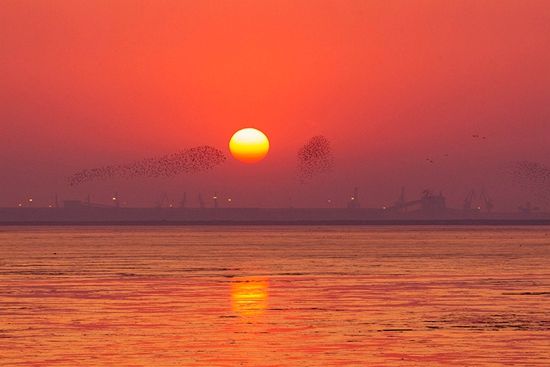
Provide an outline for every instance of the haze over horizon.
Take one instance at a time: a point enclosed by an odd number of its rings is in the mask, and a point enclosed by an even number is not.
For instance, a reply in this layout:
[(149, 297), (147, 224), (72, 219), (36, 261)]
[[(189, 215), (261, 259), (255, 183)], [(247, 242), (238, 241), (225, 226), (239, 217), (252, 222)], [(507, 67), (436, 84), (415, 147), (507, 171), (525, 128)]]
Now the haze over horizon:
[[(516, 185), (505, 171), (510, 162), (526, 160), (550, 165), (550, 71), (550, 3), (546, 1), (282, 1), (161, 1), (137, 3), (132, 1), (48, 2), (6, 0), (0, 12), (0, 43), (4, 56), (0, 61), (0, 146), (2, 181), (0, 206), (14, 206), (32, 196), (36, 206), (50, 204), (54, 196), (83, 199), (90, 193), (93, 201), (108, 203), (114, 191), (130, 206), (150, 206), (165, 193), (176, 203), (186, 191), (190, 206), (196, 206), (197, 193), (234, 198), (234, 206), (326, 206), (327, 199), (343, 207), (355, 186), (360, 188), (362, 206), (377, 207), (395, 201), (403, 185), (412, 200), (425, 188), (444, 192), (450, 205), (459, 207), (469, 191), (485, 188), (495, 201), (495, 210), (511, 210), (538, 197)], [(207, 144), (230, 154), (227, 145), (232, 134), (243, 127), (255, 127), (267, 133), (271, 148), (263, 162), (247, 165), (230, 158), (221, 166), (205, 173), (183, 174), (174, 178), (116, 179), (69, 187), (67, 177), (81, 169), (137, 161)], [(312, 136), (322, 135), (329, 140), (334, 157), (333, 170), (302, 184), (297, 178), (297, 152)], [(550, 209), (549, 203), (537, 202), (539, 206)]]

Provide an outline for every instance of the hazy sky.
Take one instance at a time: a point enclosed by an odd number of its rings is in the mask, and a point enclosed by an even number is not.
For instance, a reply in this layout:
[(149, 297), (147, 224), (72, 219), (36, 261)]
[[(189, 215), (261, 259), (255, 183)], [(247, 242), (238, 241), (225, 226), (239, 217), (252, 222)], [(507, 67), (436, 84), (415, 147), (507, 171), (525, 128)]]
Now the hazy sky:
[[(150, 205), (165, 192), (175, 201), (186, 191), (191, 205), (198, 192), (233, 197), (236, 206), (324, 205), (328, 198), (343, 206), (354, 186), (360, 187), (364, 206), (377, 206), (394, 201), (403, 185), (412, 199), (424, 188), (445, 192), (451, 205), (460, 206), (468, 190), (486, 188), (494, 197), (497, 209), (509, 209), (531, 198), (512, 184), (501, 168), (509, 162), (526, 159), (550, 164), (550, 2), (522, 0), (402, 1), (283, 1), (167, 1), (65, 1), (3, 0), (0, 6), (0, 205), (13, 205), (31, 195), (37, 204), (47, 204), (56, 192), (63, 198), (83, 198), (90, 192), (94, 201), (107, 202), (115, 190), (130, 205)], [(69, 188), (65, 177), (80, 169), (156, 156), (207, 143), (226, 151), (232, 132), (249, 125), (263, 130), (271, 140), (271, 152), (261, 164), (245, 165), (231, 159), (224, 166), (209, 173), (161, 180), (115, 180)], [(304, 185), (296, 180), (296, 151), (312, 136), (321, 134), (331, 140), (335, 159), (334, 171)]]

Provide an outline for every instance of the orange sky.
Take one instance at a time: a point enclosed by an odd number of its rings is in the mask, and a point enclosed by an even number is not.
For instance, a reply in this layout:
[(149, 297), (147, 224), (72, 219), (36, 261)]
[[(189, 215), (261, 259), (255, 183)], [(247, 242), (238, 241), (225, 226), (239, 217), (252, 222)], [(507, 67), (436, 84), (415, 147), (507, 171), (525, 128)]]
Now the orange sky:
[[(105, 1), (37, 1), (3, 0), (0, 15), (0, 138), (0, 166), (4, 175), (0, 205), (10, 205), (30, 194), (45, 204), (55, 191), (66, 197), (82, 197), (91, 191), (99, 201), (118, 190), (134, 205), (148, 205), (164, 191), (176, 199), (185, 190), (191, 195), (216, 191), (238, 198), (245, 205), (316, 205), (330, 196), (344, 202), (353, 185), (360, 186), (365, 205), (374, 206), (393, 200), (402, 185), (408, 186), (412, 197), (425, 187), (444, 191), (458, 205), (469, 189), (484, 186), (510, 207), (512, 194), (523, 200), (527, 196), (504, 183), (498, 168), (510, 160), (527, 159), (550, 163), (548, 141), (550, 134), (550, 3), (546, 1), (438, 1)], [(271, 152), (263, 163), (248, 167), (233, 161), (208, 174), (162, 181), (115, 181), (69, 190), (63, 179), (77, 169), (159, 155), (206, 143), (226, 150), (231, 133), (247, 125), (262, 129), (271, 139)], [(322, 134), (332, 141), (336, 162), (334, 173), (305, 186), (295, 182), (296, 152), (310, 136)], [(471, 134), (488, 135), (485, 142), (472, 140)], [(436, 164), (426, 164), (426, 157), (434, 158)]]

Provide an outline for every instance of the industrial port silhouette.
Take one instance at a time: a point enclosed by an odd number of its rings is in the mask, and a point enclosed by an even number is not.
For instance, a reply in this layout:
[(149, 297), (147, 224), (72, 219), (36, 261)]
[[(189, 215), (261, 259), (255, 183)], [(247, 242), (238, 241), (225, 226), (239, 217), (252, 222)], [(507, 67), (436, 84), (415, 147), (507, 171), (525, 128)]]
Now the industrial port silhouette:
[(28, 198), (27, 203), (10, 208), (0, 208), (0, 224), (7, 225), (45, 224), (49, 225), (132, 224), (172, 224), (176, 225), (191, 224), (363, 224), (508, 224), (550, 224), (550, 213), (541, 211), (540, 208), (529, 203), (519, 206), (517, 211), (507, 212), (494, 211), (494, 203), (485, 190), (478, 193), (473, 190), (465, 197), (462, 208), (448, 207), (443, 193), (436, 193), (425, 189), (418, 198), (407, 200), (404, 187), (394, 204), (376, 208), (362, 207), (359, 189), (355, 187), (345, 206), (337, 207), (328, 199), (326, 208), (280, 208), (236, 207), (232, 198), (222, 198), (215, 194), (206, 202), (201, 193), (197, 195), (196, 206), (189, 206), (186, 193), (177, 204), (172, 204), (166, 195), (162, 196), (153, 207), (128, 207), (122, 203), (117, 192), (113, 195), (111, 204), (101, 204), (92, 202), (89, 195), (85, 200), (59, 200), (57, 196), (52, 204), (47, 207), (33, 207), (33, 198)]

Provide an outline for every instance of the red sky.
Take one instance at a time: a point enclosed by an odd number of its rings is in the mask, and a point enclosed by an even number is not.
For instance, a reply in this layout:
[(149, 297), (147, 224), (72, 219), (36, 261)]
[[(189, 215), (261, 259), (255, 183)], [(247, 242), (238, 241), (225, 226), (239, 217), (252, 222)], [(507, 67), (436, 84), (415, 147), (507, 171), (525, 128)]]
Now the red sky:
[[(3, 0), (0, 13), (0, 167), (2, 174), (0, 204), (12, 206), (32, 194), (38, 204), (46, 204), (56, 191), (62, 198), (82, 198), (90, 192), (94, 200), (106, 202), (115, 190), (131, 205), (149, 205), (164, 192), (176, 201), (185, 190), (192, 201), (199, 191), (207, 196), (214, 192), (234, 197), (237, 204), (251, 206), (322, 205), (329, 197), (343, 206), (354, 185), (360, 187), (364, 206), (378, 206), (394, 200), (403, 185), (412, 198), (425, 188), (444, 191), (452, 205), (459, 206), (467, 191), (484, 187), (495, 197), (497, 209), (512, 208), (530, 196), (514, 187), (501, 169), (507, 162), (526, 159), (550, 164), (550, 7), (548, 0), (396, 1), (165, 1), (45, 1)], [(165, 180), (108, 181), (69, 189), (64, 179), (76, 170), (164, 154), (207, 143), (225, 150), (232, 132), (249, 125), (263, 130), (271, 139), (271, 152), (264, 162), (247, 166), (232, 160), (211, 173)], [(302, 186), (295, 179), (296, 152), (309, 137), (322, 134), (332, 141), (335, 158), (335, 171)], [(484, 140), (472, 138), (473, 133), (488, 137)]]

